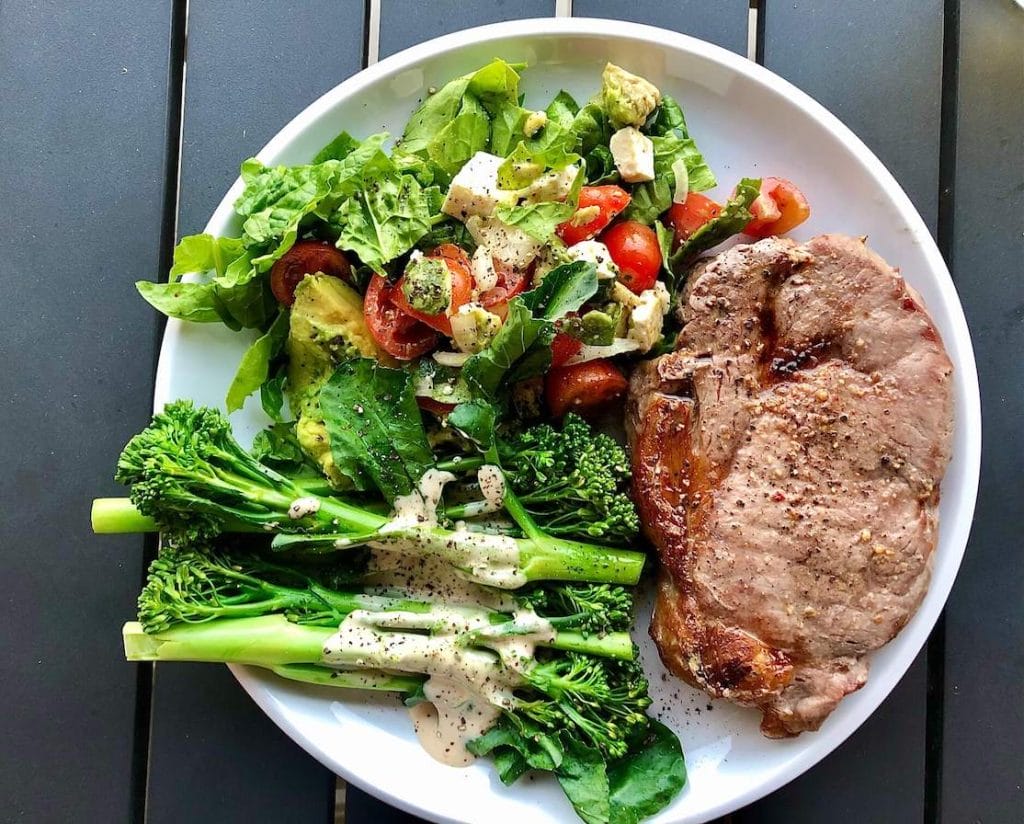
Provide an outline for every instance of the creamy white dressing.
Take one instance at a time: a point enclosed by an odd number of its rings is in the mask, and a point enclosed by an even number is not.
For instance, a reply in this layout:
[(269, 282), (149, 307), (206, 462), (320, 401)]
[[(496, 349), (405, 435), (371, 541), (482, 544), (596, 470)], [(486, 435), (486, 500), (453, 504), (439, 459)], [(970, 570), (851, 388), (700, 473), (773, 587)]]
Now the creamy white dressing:
[(373, 594), (392, 595), (432, 601), (437, 600), (447, 603), (461, 603), (474, 604), (499, 611), (512, 611), (516, 605), (514, 597), (504, 590), (484, 586), (468, 580), (452, 567), (445, 559), (432, 555), (422, 555), (411, 557), (407, 554), (377, 547), (371, 549), (370, 567), (372, 571), (367, 579), (367, 590)]
[[(358, 610), (349, 614), (323, 645), (323, 662), (340, 667), (370, 667), (379, 669), (421, 673), (429, 676), (423, 691), (435, 711), (414, 708), (412, 713), (418, 736), (430, 755), (446, 763), (466, 766), (473, 758), (464, 745), (493, 726), (502, 709), (514, 706), (513, 690), (524, 682), (523, 673), (533, 659), (536, 644), (553, 641), (556, 633), (551, 624), (531, 611), (513, 612), (512, 625), (492, 625), (486, 610), (455, 607), (438, 607), (428, 614), (402, 611), (380, 613)], [(472, 645), (463, 642), (469, 632), (474, 636)]]
[[(452, 473), (430, 468), (421, 478), (418, 489), (406, 495), (395, 497), (393, 517), (380, 528), (378, 540), (369, 542), (371, 549), (388, 551), (409, 557), (415, 558), (419, 562), (432, 553), (452, 567), (455, 575), (473, 582), (503, 589), (517, 589), (528, 581), (519, 564), (520, 554), (518, 545), (512, 537), (471, 531), (463, 523), (451, 532), (437, 532), (437, 509), (445, 484), (456, 479)], [(495, 472), (500, 477), (500, 470), (492, 465), (483, 475), (489, 490), (484, 492), (488, 505), (499, 496), (504, 499), (504, 479), (500, 478), (500, 489), (495, 481)]]
[(452, 473), (431, 468), (427, 470), (421, 478), (417, 489), (405, 495), (397, 496), (394, 501), (394, 514), (391, 521), (382, 528), (389, 531), (410, 526), (435, 526), (437, 522), (437, 507), (443, 493), (444, 485), (456, 479)]
[(290, 519), (297, 520), (316, 513), (319, 509), (321, 504), (320, 500), (314, 497), (301, 497), (292, 501), (288, 510), (288, 515)]

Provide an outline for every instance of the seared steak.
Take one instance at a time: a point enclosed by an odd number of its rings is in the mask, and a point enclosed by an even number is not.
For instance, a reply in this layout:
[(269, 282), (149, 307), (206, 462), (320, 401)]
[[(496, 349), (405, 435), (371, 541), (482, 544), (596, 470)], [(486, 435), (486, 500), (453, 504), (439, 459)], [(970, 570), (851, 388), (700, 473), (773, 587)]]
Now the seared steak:
[(713, 695), (760, 708), (763, 734), (777, 738), (817, 729), (844, 696), (865, 684), (868, 667), (862, 656), (893, 638), (916, 610), (927, 588), (936, 540), (939, 484), (950, 457), (952, 421), (952, 367), (936, 330), (918, 295), (859, 238), (820, 235), (803, 246), (777, 237), (728, 250), (694, 271), (680, 305), (682, 328), (676, 350), (644, 365), (633, 375), (626, 423), (632, 443), (635, 492), (645, 529), (661, 555), (662, 571), (651, 633), (668, 668)]

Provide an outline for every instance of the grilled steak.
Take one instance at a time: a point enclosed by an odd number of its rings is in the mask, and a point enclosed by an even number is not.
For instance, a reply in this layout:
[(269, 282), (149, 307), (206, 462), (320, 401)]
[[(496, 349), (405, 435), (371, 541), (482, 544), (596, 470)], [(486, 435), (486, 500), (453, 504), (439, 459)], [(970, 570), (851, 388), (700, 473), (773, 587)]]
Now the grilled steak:
[(782, 738), (818, 728), (841, 699), (867, 681), (865, 654), (891, 640), (916, 610), (927, 588), (936, 539), (939, 484), (950, 457), (952, 421), (951, 363), (920, 297), (860, 239), (833, 235), (818, 237), (804, 245), (776, 237), (726, 251), (693, 272), (680, 309), (683, 326), (675, 351), (643, 365), (632, 378), (626, 422), (632, 445), (635, 492), (645, 529), (661, 555), (662, 569), (651, 633), (667, 666), (678, 676), (716, 696), (761, 709), (763, 734)]

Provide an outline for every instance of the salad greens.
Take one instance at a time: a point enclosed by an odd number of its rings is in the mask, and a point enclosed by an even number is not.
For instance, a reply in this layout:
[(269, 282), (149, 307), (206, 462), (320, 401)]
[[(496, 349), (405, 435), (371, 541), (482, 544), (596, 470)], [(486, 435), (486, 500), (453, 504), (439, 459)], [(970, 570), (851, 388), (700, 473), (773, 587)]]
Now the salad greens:
[(760, 180), (743, 178), (722, 208), (701, 193), (718, 186), (677, 102), (644, 78), (608, 63), (596, 94), (581, 104), (563, 89), (539, 110), (524, 105), (519, 64), (498, 59), (430, 91), (398, 136), (339, 134), (306, 164), (272, 166), (255, 157), (242, 162), (234, 237), (187, 236), (178, 243), (166, 283), (138, 282), (141, 297), (167, 316), (188, 322), (218, 323), (253, 336), (225, 396), (229, 414), (256, 393), (270, 424), (244, 449), (222, 411), (172, 402), (123, 448), (114, 477), (129, 488), (129, 499), (96, 499), (92, 523), (96, 532), (162, 531), (164, 543), (122, 637), (129, 660), (244, 662), (308, 684), (398, 692), (409, 706), (434, 702), (439, 725), (452, 714), (484, 718), (461, 742), (470, 753), (490, 757), (505, 784), (533, 769), (552, 773), (580, 817), (591, 824), (632, 824), (668, 806), (687, 780), (677, 736), (648, 715), (648, 685), (631, 639), (634, 590), (644, 566), (638, 511), (630, 493), (630, 459), (619, 442), (586, 422), (622, 397), (630, 360), (670, 348), (671, 310), (695, 258), (771, 214)]

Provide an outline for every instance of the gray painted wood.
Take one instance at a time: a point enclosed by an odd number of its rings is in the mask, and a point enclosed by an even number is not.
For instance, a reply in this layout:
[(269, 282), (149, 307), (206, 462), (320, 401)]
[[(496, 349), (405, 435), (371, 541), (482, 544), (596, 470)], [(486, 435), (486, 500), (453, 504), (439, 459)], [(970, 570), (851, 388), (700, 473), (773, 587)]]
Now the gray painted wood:
[[(934, 232), (938, 216), (942, 33), (942, 0), (908, 0), (836, 4), (820, 0), (790, 0), (784, 3), (769, 3), (764, 10), (764, 64), (805, 90), (845, 121), (890, 168)], [(877, 712), (850, 739), (823, 762), (786, 787), (733, 816), (733, 822), (815, 822), (836, 817), (865, 821), (920, 821), (924, 814), (927, 668), (924, 651)], [(884, 784), (885, 792), (865, 791)]]
[[(363, 67), (365, 8), (360, 1), (291, 3), (286, 13), (279, 4), (190, 0), (189, 9), (188, 63), (184, 111), (179, 232), (199, 232), (237, 173), (241, 160), (254, 153), (310, 101)], [(153, 694), (153, 714), (147, 820), (152, 824), (198, 821), (237, 822), (272, 821), (314, 822), (331, 820), (335, 777), (288, 739), (248, 698), (225, 667), (175, 665), (157, 668)]]
[(156, 275), (162, 222), (170, 2), (106, 3), (83, 16), (72, 3), (10, 1), (0, 5), (0, 287), (0, 349), (4, 362), (0, 408), (0, 560), (5, 591), (0, 601), (0, 688), (6, 703), (0, 721), (4, 755), (0, 778), (0, 818), (7, 822), (128, 821), (132, 814), (132, 759), (137, 670), (122, 660), (119, 625), (133, 614), (141, 574), (142, 544), (138, 538), (93, 537), (89, 530), (89, 504), (94, 495), (120, 494), (111, 479), (116, 458), (125, 441), (149, 419), (154, 341), (152, 314), (135, 293), (132, 281)]
[(674, 0), (670, 3), (663, 0), (574, 0), (573, 5), (573, 15), (580, 17), (598, 17), (640, 23), (669, 29), (700, 38), (724, 47), (741, 54), (746, 54), (748, 30), (748, 0), (717, 0), (711, 5), (705, 0)]
[(1021, 821), (1024, 814), (1024, 569), (1020, 562), (1021, 536), (1024, 532), (1020, 485), (1024, 454), (1019, 426), (1024, 414), (1024, 277), (1024, 10), (1001, 0), (964, 0), (960, 12), (960, 49), (955, 186), (953, 191), (952, 270), (973, 337), (982, 391), (983, 433), (982, 477), (972, 537), (946, 612), (945, 686), (941, 821), (998, 824)]
[(855, 3), (836, 3), (831, 0), (786, 0), (765, 5), (764, 63), (824, 104), (857, 133), (895, 175), (934, 233), (937, 215), (943, 19), (943, 0), (865, 0)]
[(554, 16), (554, 0), (466, 0), (433, 0), (427, 3), (420, 0), (380, 0), (381, 10), (380, 33), (380, 58), (384, 57), (429, 39), (458, 30), (513, 19)]

